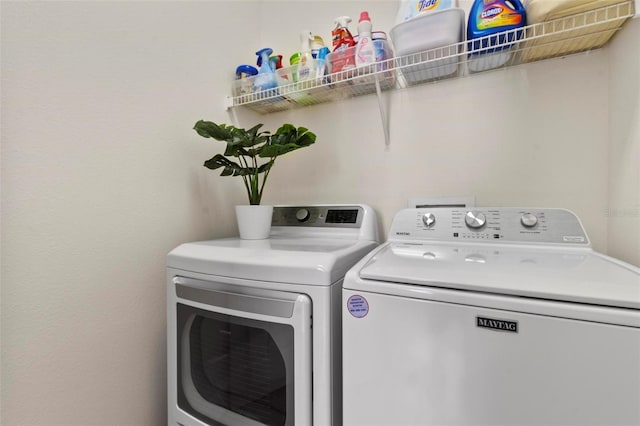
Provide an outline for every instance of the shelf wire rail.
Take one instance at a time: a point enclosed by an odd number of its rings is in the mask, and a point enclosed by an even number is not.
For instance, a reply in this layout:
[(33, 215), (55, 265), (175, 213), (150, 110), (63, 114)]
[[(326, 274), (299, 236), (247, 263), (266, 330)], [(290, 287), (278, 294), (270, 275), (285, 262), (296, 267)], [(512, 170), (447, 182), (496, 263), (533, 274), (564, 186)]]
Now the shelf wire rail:
[(374, 93), (379, 95), (382, 91), (466, 76), (476, 73), (592, 50), (604, 46), (629, 18), (635, 16), (634, 0), (624, 2), (582, 13), (446, 46), (386, 60), (358, 68), (334, 73), (301, 82), (282, 85), (276, 88), (234, 96), (227, 97), (226, 107), (245, 106), (260, 113), (268, 113)]

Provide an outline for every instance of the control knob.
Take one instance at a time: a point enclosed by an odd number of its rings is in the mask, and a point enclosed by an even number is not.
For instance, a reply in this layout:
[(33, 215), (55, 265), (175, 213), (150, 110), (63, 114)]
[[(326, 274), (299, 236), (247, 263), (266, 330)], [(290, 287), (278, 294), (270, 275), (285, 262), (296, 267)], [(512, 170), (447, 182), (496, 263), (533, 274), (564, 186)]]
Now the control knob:
[(474, 229), (478, 229), (483, 227), (486, 223), (486, 217), (483, 213), (476, 211), (469, 211), (465, 216), (465, 222), (468, 227)]
[(296, 211), (296, 219), (300, 222), (304, 222), (308, 220), (310, 216), (310, 213), (308, 209), (303, 208)]
[(423, 215), (422, 220), (425, 226), (429, 228), (433, 226), (435, 224), (436, 220), (436, 218), (434, 214), (432, 213), (427, 213)]
[(534, 227), (538, 223), (538, 219), (537, 216), (531, 213), (526, 213), (521, 216), (521, 224), (525, 227), (530, 228)]

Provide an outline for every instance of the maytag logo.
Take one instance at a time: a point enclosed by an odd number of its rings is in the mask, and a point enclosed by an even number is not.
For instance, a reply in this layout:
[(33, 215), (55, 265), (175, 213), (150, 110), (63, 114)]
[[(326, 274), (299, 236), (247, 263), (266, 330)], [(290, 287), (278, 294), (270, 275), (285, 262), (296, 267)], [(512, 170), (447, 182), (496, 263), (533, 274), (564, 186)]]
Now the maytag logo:
[(476, 317), (476, 323), (477, 327), (489, 329), (499, 331), (518, 333), (518, 325), (517, 321), (508, 321), (502, 320), (483, 317)]
[(397, 230), (396, 235), (407, 236), (411, 235), (410, 234), (410, 232), (402, 232), (398, 231)]

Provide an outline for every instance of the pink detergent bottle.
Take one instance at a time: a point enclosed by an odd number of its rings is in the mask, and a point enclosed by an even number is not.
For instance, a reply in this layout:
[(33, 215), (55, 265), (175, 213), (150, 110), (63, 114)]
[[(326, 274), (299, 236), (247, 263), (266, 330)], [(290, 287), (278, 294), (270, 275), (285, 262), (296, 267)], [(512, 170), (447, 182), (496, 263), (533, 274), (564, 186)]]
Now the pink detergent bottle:
[(358, 26), (358, 42), (355, 51), (355, 61), (356, 67), (362, 67), (374, 63), (376, 59), (376, 55), (372, 38), (372, 26), (370, 18), (367, 11), (363, 11), (360, 15)]

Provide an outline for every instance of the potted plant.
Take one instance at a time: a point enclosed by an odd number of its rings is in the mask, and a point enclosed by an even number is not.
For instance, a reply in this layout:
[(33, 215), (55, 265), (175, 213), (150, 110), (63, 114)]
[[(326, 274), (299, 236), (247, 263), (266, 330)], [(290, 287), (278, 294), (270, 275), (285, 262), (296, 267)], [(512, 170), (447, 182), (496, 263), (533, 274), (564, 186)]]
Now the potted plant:
[(196, 123), (194, 128), (199, 135), (207, 138), (211, 138), (227, 143), (224, 153), (216, 155), (204, 162), (204, 166), (212, 170), (222, 168), (221, 176), (241, 176), (250, 202), (248, 206), (236, 206), (236, 212), (241, 239), (260, 239), (267, 238), (270, 229), (273, 206), (262, 206), (261, 201), (266, 182), (270, 172), (278, 157), (293, 151), (314, 144), (317, 135), (303, 127), (297, 127), (291, 124), (284, 124), (275, 132), (261, 131), (263, 124), (258, 124), (247, 130), (230, 125), (214, 123), (210, 121), (201, 120)]

